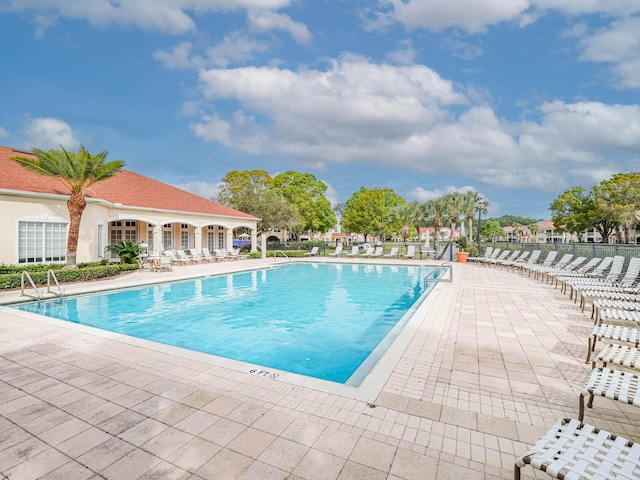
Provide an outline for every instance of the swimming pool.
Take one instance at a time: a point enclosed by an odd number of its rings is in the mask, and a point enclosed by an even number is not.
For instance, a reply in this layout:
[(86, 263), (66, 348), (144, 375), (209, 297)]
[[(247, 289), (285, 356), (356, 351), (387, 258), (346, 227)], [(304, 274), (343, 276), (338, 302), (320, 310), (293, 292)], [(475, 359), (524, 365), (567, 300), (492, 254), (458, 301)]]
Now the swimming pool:
[(12, 306), (17, 309), (232, 359), (255, 365), (257, 370), (276, 369), (354, 386), (360, 383), (426, 295), (423, 278), (434, 274), (434, 268), (419, 266), (295, 263), (274, 268), (84, 295)]

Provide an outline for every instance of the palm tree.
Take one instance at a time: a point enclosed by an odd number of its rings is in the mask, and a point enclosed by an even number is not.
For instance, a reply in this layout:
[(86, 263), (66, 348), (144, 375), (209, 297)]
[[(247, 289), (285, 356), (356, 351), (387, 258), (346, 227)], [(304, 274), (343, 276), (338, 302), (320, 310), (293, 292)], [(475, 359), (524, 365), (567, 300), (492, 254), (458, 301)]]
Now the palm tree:
[(463, 195), (463, 202), (462, 211), (468, 223), (468, 228), (467, 237), (471, 240), (473, 236), (472, 232), (473, 222), (476, 211), (486, 214), (487, 210), (488, 202), (480, 197), (478, 192), (470, 190)]
[(434, 247), (437, 253), (440, 236), (440, 231), (444, 225), (444, 219), (446, 215), (444, 197), (439, 197), (441, 198), (427, 201), (423, 206), (423, 211), (424, 217), (428, 219), (431, 218), (434, 231)]
[(402, 227), (401, 231), (403, 238), (403, 240), (406, 244), (410, 235), (410, 227), (409, 225), (414, 219), (417, 214), (413, 203), (403, 203), (395, 207), (392, 213), (393, 219), (402, 223)]
[(533, 223), (528, 226), (528, 228), (531, 233), (532, 238), (533, 236), (534, 242), (535, 243), (537, 243), (537, 236), (540, 230), (538, 225), (536, 224), (538, 223)]
[(105, 162), (107, 152), (102, 152), (96, 155), (91, 155), (82, 145), (77, 153), (68, 152), (64, 149), (45, 151), (37, 149), (32, 150), (37, 158), (22, 157), (16, 156), (11, 158), (27, 170), (41, 175), (60, 179), (70, 189), (70, 197), (67, 201), (70, 222), (67, 243), (66, 269), (75, 268), (80, 224), (83, 212), (86, 206), (85, 191), (89, 186), (112, 177), (124, 167), (125, 163), (119, 160)]
[(454, 231), (456, 226), (459, 221), (464, 204), (464, 196), (458, 192), (454, 192), (443, 197), (444, 206), (446, 214), (451, 224), (450, 239), (451, 243), (453, 241)]

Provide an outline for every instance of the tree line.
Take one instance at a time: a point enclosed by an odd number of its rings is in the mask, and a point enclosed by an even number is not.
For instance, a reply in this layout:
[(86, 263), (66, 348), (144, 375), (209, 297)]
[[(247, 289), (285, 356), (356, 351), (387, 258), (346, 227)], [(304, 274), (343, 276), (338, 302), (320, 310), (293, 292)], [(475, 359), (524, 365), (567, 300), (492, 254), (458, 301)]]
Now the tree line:
[(482, 200), (477, 192), (473, 191), (451, 193), (426, 202), (408, 202), (390, 188), (380, 188), (368, 189), (363, 186), (346, 201), (332, 206), (326, 198), (327, 185), (311, 174), (288, 171), (272, 177), (264, 170), (229, 171), (222, 180), (218, 193), (214, 200), (262, 219), (258, 225), (258, 233), (266, 233), (277, 228), (288, 230), (293, 241), (298, 240), (301, 233), (308, 231), (326, 232), (336, 226), (339, 216), (342, 229), (345, 233), (361, 234), (367, 240), (373, 235), (381, 240), (388, 240), (394, 234), (401, 234), (404, 241), (419, 235), (421, 227), (429, 225), (435, 229), (437, 242), (440, 232), (446, 225), (451, 227), (450, 240), (459, 221), (464, 220), (468, 225), (468, 236), (472, 237), (474, 216), (480, 211), (486, 214), (488, 202)]
[(638, 212), (640, 208), (640, 171), (630, 173), (618, 173), (588, 189), (579, 186), (573, 187), (559, 195), (550, 206), (552, 217), (556, 231), (574, 234), (582, 241), (582, 236), (586, 231), (594, 229), (600, 233), (604, 243), (609, 243), (609, 236), (615, 232), (618, 240), (623, 243), (629, 243), (631, 230), (638, 222)]

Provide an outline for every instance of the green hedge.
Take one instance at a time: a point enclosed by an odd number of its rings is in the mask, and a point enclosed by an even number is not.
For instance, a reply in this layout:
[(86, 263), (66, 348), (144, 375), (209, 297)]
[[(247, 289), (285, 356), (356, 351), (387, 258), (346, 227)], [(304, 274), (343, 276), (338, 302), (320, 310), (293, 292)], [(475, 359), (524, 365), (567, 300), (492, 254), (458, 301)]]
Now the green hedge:
[[(63, 265), (58, 266), (55, 270), (56, 277), (60, 283), (66, 283), (92, 280), (111, 277), (126, 271), (138, 270), (139, 266), (135, 264), (122, 265), (118, 264), (112, 264), (110, 265), (101, 265), (84, 268), (65, 270), (60, 269)], [(47, 265), (48, 268), (30, 268), (37, 265), (33, 265), (28, 268), (23, 267), (19, 267), (19, 273), (6, 273), (0, 274), (0, 289), (5, 289), (20, 288), (21, 284), (21, 272), (26, 269), (37, 286), (47, 285), (47, 270), (53, 265)]]

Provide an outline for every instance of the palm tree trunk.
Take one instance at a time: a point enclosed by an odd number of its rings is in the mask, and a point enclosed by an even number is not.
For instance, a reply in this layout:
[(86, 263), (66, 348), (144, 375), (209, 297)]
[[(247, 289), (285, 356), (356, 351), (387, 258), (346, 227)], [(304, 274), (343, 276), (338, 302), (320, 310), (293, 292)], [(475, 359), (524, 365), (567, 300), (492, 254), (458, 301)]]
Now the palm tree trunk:
[(67, 203), (70, 218), (70, 222), (67, 243), (67, 259), (65, 269), (69, 269), (76, 268), (77, 247), (79, 236), (79, 231), (82, 214), (87, 204), (86, 200), (82, 194), (72, 194)]
[(473, 224), (473, 218), (472, 217), (468, 218), (468, 229), (467, 236), (470, 242), (472, 240), (473, 236), (472, 232), (474, 231), (472, 230)]

